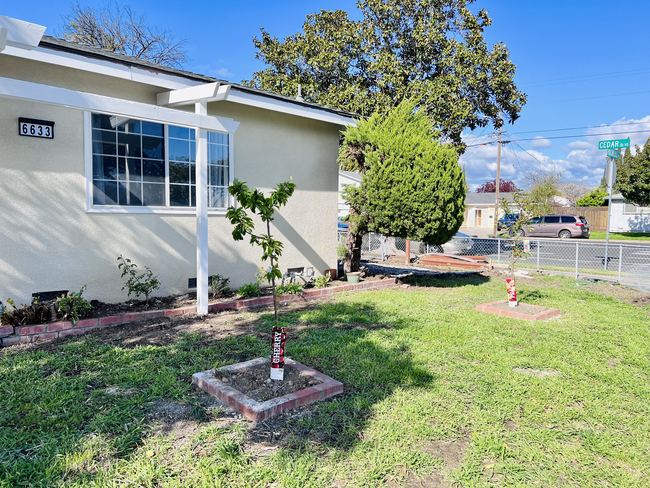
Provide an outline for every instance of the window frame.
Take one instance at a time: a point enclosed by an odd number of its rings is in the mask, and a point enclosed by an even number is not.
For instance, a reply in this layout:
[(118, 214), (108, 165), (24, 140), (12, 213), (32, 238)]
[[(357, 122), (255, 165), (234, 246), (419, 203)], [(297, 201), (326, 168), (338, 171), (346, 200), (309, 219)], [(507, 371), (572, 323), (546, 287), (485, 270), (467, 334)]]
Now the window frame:
[[(98, 111), (83, 111), (84, 147), (86, 190), (85, 200), (86, 206), (86, 213), (115, 214), (156, 214), (179, 215), (197, 215), (196, 207), (170, 207), (169, 145), (169, 135), (168, 126), (173, 124), (163, 123), (159, 121), (143, 118), (129, 117), (138, 120), (153, 122), (164, 126), (165, 168), (165, 206), (151, 206), (97, 205), (93, 204), (93, 182), (92, 115), (94, 113), (109, 115), (119, 115), (108, 112)], [(228, 131), (228, 138), (229, 176), (228, 187), (232, 184), (234, 177), (234, 133)], [(208, 207), (208, 215), (225, 215), (228, 207)], [(233, 206), (233, 197), (228, 195), (227, 206)], [(196, 128), (178, 124), (179, 127), (188, 127), (191, 131)]]

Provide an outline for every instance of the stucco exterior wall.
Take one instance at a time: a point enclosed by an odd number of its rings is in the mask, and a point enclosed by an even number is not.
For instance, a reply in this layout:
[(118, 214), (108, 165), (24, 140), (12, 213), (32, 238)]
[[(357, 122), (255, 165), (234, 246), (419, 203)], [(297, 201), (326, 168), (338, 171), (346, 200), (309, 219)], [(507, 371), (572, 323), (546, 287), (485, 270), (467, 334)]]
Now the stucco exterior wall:
[[(33, 292), (64, 289), (77, 290), (87, 283), (86, 298), (111, 302), (127, 299), (116, 258), (120, 253), (142, 266), (149, 266), (162, 282), (162, 287), (154, 293), (161, 296), (187, 292), (187, 279), (196, 276), (196, 220), (192, 215), (90, 214), (85, 211), (85, 166), (83, 150), (83, 111), (0, 97), (0, 301), (10, 297), (18, 302), (29, 303)], [(287, 206), (277, 214), (274, 231), (286, 245), (280, 267), (313, 266), (318, 273), (336, 266), (336, 243), (338, 126), (227, 102), (217, 102), (209, 105), (209, 113), (233, 118), (241, 123), (234, 137), (234, 176), (252, 186), (268, 189), (292, 177), (298, 188)], [(261, 263), (261, 252), (246, 242), (233, 242), (231, 234), (232, 227), (224, 216), (209, 216), (209, 273), (228, 276), (235, 287), (253, 281)], [(55, 140), (48, 140), (18, 136), (18, 116), (56, 121)], [(97, 92), (101, 88), (81, 72), (78, 78), (69, 73), (60, 84), (54, 74), (48, 82), (77, 90)], [(140, 87), (120, 96), (144, 101), (152, 91), (151, 87)], [(114, 82), (123, 87), (130, 83), (109, 79), (107, 94), (114, 95)], [(33, 81), (44, 81), (32, 73)]]

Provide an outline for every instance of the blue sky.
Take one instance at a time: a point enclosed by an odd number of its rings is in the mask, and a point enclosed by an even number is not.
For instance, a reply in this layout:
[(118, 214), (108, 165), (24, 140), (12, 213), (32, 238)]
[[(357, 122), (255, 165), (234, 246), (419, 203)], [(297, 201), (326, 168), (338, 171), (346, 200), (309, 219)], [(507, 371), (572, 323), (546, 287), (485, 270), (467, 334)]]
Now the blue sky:
[[(489, 43), (501, 41), (507, 45), (517, 69), (516, 81), (529, 98), (520, 118), (507, 131), (504, 140), (517, 141), (504, 146), (502, 161), (502, 178), (520, 181), (527, 171), (562, 171), (565, 182), (579, 182), (592, 186), (599, 184), (605, 164), (605, 155), (597, 149), (597, 140), (630, 136), (633, 144), (643, 144), (650, 135), (650, 57), (647, 22), (650, 12), (650, 1), (565, 1), (526, 2), (510, 0), (478, 0), (471, 9), (485, 8), (494, 22), (484, 33)], [(197, 72), (239, 82), (264, 66), (256, 58), (252, 40), (262, 26), (278, 38), (298, 32), (307, 14), (322, 10), (344, 9), (354, 18), (360, 17), (354, 1), (345, 0), (313, 0), (273, 2), (250, 1), (213, 3), (212, 2), (131, 1), (134, 11), (145, 14), (149, 22), (188, 40), (187, 48), (191, 61), (184, 68)], [(33, 0), (2, 5), (0, 14), (48, 26), (47, 34), (56, 35), (60, 33), (64, 15), (70, 11), (71, 1)], [(468, 148), (461, 161), (466, 166), (470, 185), (475, 186), (495, 177), (496, 149), (495, 144)], [(468, 144), (495, 140), (489, 127), (465, 134)], [(586, 134), (611, 134), (616, 131), (626, 134), (587, 137)], [(95, 6), (103, 2), (89, 1), (79, 4)]]

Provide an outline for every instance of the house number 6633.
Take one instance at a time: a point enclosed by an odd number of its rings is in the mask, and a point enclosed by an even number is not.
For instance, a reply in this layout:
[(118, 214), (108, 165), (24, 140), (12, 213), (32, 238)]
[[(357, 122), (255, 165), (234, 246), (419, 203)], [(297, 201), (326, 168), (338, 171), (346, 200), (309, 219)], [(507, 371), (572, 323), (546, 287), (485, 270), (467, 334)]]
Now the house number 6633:
[(19, 121), (19, 135), (23, 136), (53, 139), (54, 135), (54, 122), (40, 120), (20, 118)]

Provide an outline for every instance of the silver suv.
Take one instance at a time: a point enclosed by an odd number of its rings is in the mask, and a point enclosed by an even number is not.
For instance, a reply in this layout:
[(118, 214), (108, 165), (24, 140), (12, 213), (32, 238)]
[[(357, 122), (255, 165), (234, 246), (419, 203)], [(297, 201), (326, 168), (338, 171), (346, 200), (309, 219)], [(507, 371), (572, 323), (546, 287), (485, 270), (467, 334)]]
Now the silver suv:
[(538, 237), (557, 237), (565, 239), (582, 237), (589, 238), (590, 232), (589, 225), (585, 217), (576, 215), (563, 215), (557, 214), (555, 215), (548, 215), (534, 218), (530, 220), (525, 224), (524, 228), (520, 230), (519, 234), (523, 236)]

